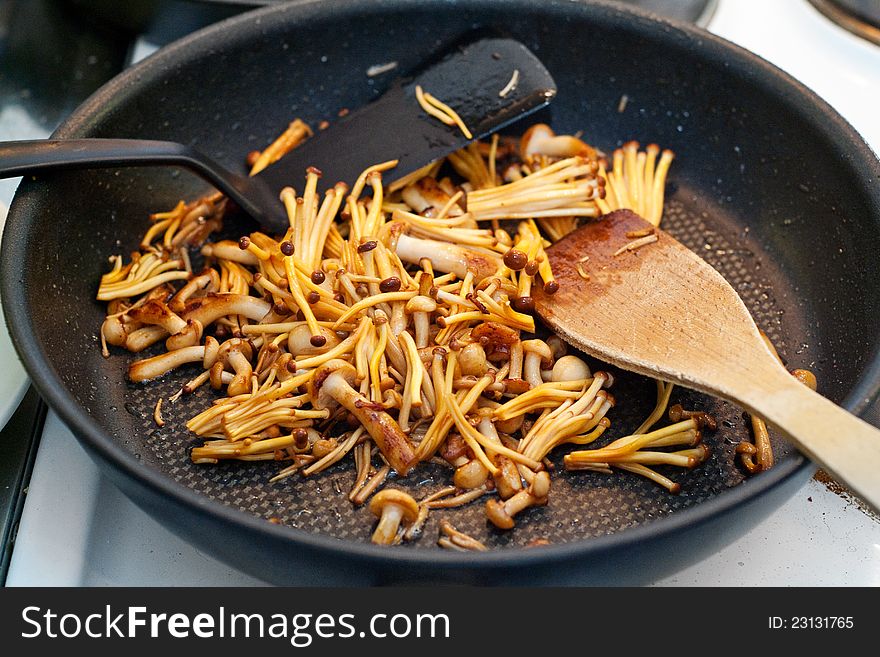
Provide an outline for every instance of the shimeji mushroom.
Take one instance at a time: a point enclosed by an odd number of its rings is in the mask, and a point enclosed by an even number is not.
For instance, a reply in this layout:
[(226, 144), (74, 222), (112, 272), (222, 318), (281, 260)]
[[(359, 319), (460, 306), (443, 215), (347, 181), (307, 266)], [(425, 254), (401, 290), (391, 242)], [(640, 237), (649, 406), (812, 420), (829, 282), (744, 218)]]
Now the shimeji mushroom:
[[(380, 520), (374, 541), (391, 544), (417, 534), (430, 509), (458, 506), (493, 492), (500, 496), (487, 509), (497, 526), (513, 526), (513, 517), (525, 507), (546, 503), (549, 480), (545, 456), (559, 442), (592, 443), (608, 426), (610, 377), (571, 355), (559, 339), (522, 340), (535, 334), (531, 288), (541, 284), (548, 295), (559, 289), (544, 248), (587, 216), (596, 216), (606, 191), (595, 152), (579, 139), (537, 125), (520, 143), (495, 135), (490, 143), (475, 143), (399, 183), (395, 190), (380, 178), (396, 161), (378, 164), (363, 172), (350, 191), (341, 183), (319, 196), (319, 170), (308, 169), (301, 197), (290, 187), (280, 193), (291, 228), (276, 237), (254, 231), (237, 242), (223, 240), (201, 247), (207, 268), (195, 274), (186, 251), (175, 246), (181, 233), (191, 245), (208, 235), (191, 218), (211, 204), (183, 204), (159, 216), (128, 267), (118, 257), (98, 293), (112, 300), (102, 332), (103, 342), (135, 351), (164, 340), (168, 353), (132, 364), (132, 380), (145, 380), (192, 361), (205, 370), (180, 389), (190, 391), (207, 382), (228, 394), (187, 422), (186, 428), (209, 441), (192, 454), (207, 463), (224, 458), (292, 460), (277, 477), (314, 474), (352, 452), (359, 467), (351, 497), (355, 504), (364, 503), (383, 485), (392, 468), (401, 474), (440, 453), (456, 471), (442, 499), (424, 499), (420, 515), (413, 519), (399, 508)], [(697, 448), (670, 453), (606, 454), (612, 466), (636, 471), (658, 460), (700, 460)], [(288, 148), (290, 134), (262, 153), (264, 162)], [(437, 174), (444, 162), (466, 180), (458, 184)], [(445, 531), (444, 547), (466, 547), (454, 531)], [(628, 146), (621, 163), (649, 164)], [(516, 159), (519, 146), (523, 157), (500, 177), (497, 163)], [(385, 460), (372, 475), (371, 457), (377, 450)], [(395, 494), (376, 494), (375, 504)], [(522, 219), (515, 228), (500, 221)], [(418, 505), (397, 502), (415, 513)]]
[(296, 326), (290, 330), (287, 341), (288, 351), (295, 357), (313, 355), (324, 353), (339, 345), (340, 341), (336, 333), (328, 328), (320, 327), (319, 331), (319, 335), (324, 337), (324, 343), (319, 346), (314, 344), (312, 331), (307, 324), (303, 323)]
[(309, 393), (316, 408), (325, 409), (340, 405), (347, 409), (367, 430), (391, 466), (398, 474), (403, 475), (415, 464), (416, 458), (412, 445), (395, 420), (386, 412), (381, 404), (372, 402), (354, 389), (357, 375), (356, 369), (349, 362), (339, 359), (331, 359), (317, 368), (309, 383)]
[(254, 321), (259, 321), (272, 310), (272, 304), (262, 299), (246, 295), (225, 293), (223, 294), (209, 294), (204, 297), (194, 299), (187, 303), (185, 311), (181, 315), (182, 319), (198, 321), (205, 327), (223, 317), (230, 316), (242, 316)]
[(704, 411), (691, 411), (685, 410), (680, 404), (676, 404), (669, 408), (668, 415), (669, 419), (674, 423), (680, 422), (684, 420), (693, 418), (696, 422), (699, 429), (705, 428), (713, 432), (717, 430), (717, 422), (713, 417)]
[(405, 307), (405, 312), (413, 316), (413, 326), (415, 334), (415, 343), (417, 348), (421, 349), (428, 346), (430, 323), (430, 315), (437, 310), (437, 302), (433, 299), (427, 296), (417, 295), (408, 300)]
[(404, 201), (417, 213), (423, 213), (432, 208), (439, 210), (446, 208), (445, 214), (452, 217), (463, 215), (463, 210), (454, 202), (452, 197), (440, 186), (435, 178), (426, 176), (405, 187), (402, 191), (401, 195)]
[(473, 489), (483, 485), (488, 478), (489, 472), (483, 464), (478, 459), (474, 458), (457, 467), (453, 477), (453, 483), (460, 489)]
[(141, 305), (133, 308), (127, 313), (131, 320), (144, 324), (162, 326), (169, 334), (173, 335), (186, 328), (188, 322), (176, 314), (163, 302), (157, 299), (152, 299)]
[(233, 338), (223, 343), (220, 348), (215, 366), (219, 363), (227, 370), (232, 369), (235, 374), (226, 391), (229, 396), (234, 396), (248, 392), (251, 388), (250, 381), (253, 371), (250, 360), (253, 354), (250, 345), (245, 341), (239, 338)]
[(467, 344), (459, 351), (458, 358), (458, 364), (461, 370), (462, 376), (471, 376), (480, 377), (485, 374), (488, 368), (488, 364), (484, 348), (477, 342)]
[(369, 506), (370, 511), (380, 519), (372, 535), (372, 542), (381, 545), (391, 545), (395, 540), (402, 521), (406, 521), (407, 524), (415, 522), (419, 515), (419, 506), (415, 499), (403, 491), (392, 489), (385, 489), (375, 494), (371, 500)]
[(213, 292), (218, 292), (220, 281), (220, 277), (216, 270), (209, 268), (198, 275), (194, 275), (185, 285), (178, 290), (168, 302), (168, 307), (173, 311), (178, 313), (184, 311), (186, 302), (195, 294), (200, 291)]
[(153, 357), (136, 361), (129, 366), (128, 377), (133, 382), (142, 382), (157, 378), (187, 363), (197, 362), (201, 361), (205, 369), (210, 368), (216, 361), (221, 347), (215, 338), (208, 336), (204, 345), (191, 346), (164, 353)]
[(519, 493), (522, 489), (522, 480), (519, 470), (514, 462), (504, 455), (496, 455), (494, 461), (499, 470), (493, 477), (496, 489), (501, 499), (508, 499)]
[(550, 478), (546, 471), (540, 471), (535, 476), (530, 486), (526, 489), (520, 491), (502, 503), (495, 499), (488, 500), (486, 504), (486, 513), (489, 520), (497, 527), (501, 529), (512, 529), (515, 525), (514, 516), (523, 510), (531, 506), (539, 506), (546, 505), (550, 488)]
[(597, 154), (595, 149), (576, 137), (569, 135), (557, 135), (547, 124), (535, 124), (526, 131), (520, 141), (520, 154), (524, 160), (534, 155), (543, 155), (551, 157), (565, 158), (576, 156), (581, 156), (595, 159)]
[(525, 353), (524, 358), (524, 378), (533, 388), (539, 386), (543, 383), (543, 379), (541, 375), (541, 370), (550, 367), (553, 358), (551, 348), (542, 340), (535, 339), (531, 340), (522, 341), (522, 346)]
[(398, 238), (396, 252), (402, 261), (417, 265), (424, 259), (429, 259), (436, 270), (447, 273), (453, 273), (462, 279), (470, 271), (477, 282), (495, 274), (503, 265), (500, 257), (490, 252), (486, 252), (470, 249), (447, 242), (417, 238), (402, 234)]
[(202, 361), (205, 357), (205, 345), (182, 348), (171, 352), (165, 353), (149, 358), (136, 361), (129, 366), (128, 375), (129, 380), (133, 382), (143, 382), (157, 378), (187, 363)]
[(592, 378), (591, 370), (586, 362), (576, 356), (570, 355), (564, 355), (557, 360), (553, 365), (550, 378), (551, 382), (559, 382), (583, 380)]

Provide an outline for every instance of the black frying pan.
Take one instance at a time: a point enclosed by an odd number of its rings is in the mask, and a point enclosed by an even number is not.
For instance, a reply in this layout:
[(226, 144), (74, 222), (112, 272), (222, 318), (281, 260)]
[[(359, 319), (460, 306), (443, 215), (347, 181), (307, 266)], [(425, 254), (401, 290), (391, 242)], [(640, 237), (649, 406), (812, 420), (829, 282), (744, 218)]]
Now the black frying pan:
[[(789, 366), (815, 370), (822, 394), (858, 413), (875, 397), (880, 379), (880, 264), (880, 164), (846, 122), (810, 92), (762, 60), (701, 31), (609, 6), (562, 2), (322, 1), (261, 9), (209, 28), (169, 47), (107, 84), (58, 129), (55, 137), (133, 137), (189, 142), (232, 168), (243, 169), (244, 154), (269, 142), (296, 115), (314, 124), (371, 100), (389, 80), (365, 76), (368, 66), (396, 60), (403, 72), (464, 34), (483, 28), (517, 37), (539, 55), (557, 82), (560, 91), (545, 119), (564, 132), (583, 130), (587, 140), (607, 150), (630, 138), (656, 142), (677, 152), (668, 186), (666, 228), (712, 263), (734, 284)], [(733, 445), (749, 433), (737, 408), (679, 389), (674, 400), (713, 411), (721, 421), (710, 461), (691, 473), (670, 473), (684, 488), (677, 497), (636, 476), (583, 473), (556, 475), (551, 504), (528, 513), (510, 534), (488, 529), (479, 503), (444, 516), (495, 548), (486, 554), (448, 553), (434, 546), (440, 513), (433, 516), (420, 542), (389, 550), (369, 545), (370, 516), (343, 499), (354, 473), (344, 464), (318, 477), (266, 484), (278, 466), (267, 464), (190, 465), (183, 421), (210, 402), (207, 390), (187, 404), (165, 405), (166, 427), (158, 429), (150, 416), (157, 397), (171, 394), (189, 373), (150, 386), (132, 386), (124, 380), (126, 353), (103, 359), (96, 339), (105, 309), (92, 300), (108, 255), (135, 249), (148, 213), (204, 192), (204, 183), (182, 171), (147, 169), (61, 173), (22, 184), (11, 209), (2, 245), (3, 308), (20, 355), (39, 390), (116, 483), (145, 509), (205, 551), (267, 580), (290, 583), (367, 583), (440, 579), (484, 583), (635, 583), (653, 579), (724, 544), (772, 510), (803, 483), (813, 469), (797, 452), (777, 440), (777, 467), (748, 480), (734, 463)], [(634, 428), (653, 406), (653, 382), (623, 375), (615, 388), (614, 436)], [(444, 471), (421, 470), (393, 483), (423, 495), (447, 480)], [(550, 540), (550, 547), (525, 548), (538, 537)], [(250, 229), (245, 223), (230, 229), (237, 235)]]

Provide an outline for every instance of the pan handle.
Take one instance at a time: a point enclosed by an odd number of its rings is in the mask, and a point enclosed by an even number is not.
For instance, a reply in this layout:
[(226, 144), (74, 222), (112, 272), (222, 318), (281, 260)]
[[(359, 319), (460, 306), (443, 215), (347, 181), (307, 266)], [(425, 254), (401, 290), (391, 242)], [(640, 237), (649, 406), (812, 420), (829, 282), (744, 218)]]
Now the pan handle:
[(238, 204), (244, 211), (268, 228), (286, 230), (288, 221), (275, 194), (262, 181), (234, 173), (191, 147), (175, 142), (151, 140), (88, 138), (84, 139), (43, 140), (0, 142), (0, 178), (23, 176), (58, 170), (169, 165), (187, 168), (198, 174)]

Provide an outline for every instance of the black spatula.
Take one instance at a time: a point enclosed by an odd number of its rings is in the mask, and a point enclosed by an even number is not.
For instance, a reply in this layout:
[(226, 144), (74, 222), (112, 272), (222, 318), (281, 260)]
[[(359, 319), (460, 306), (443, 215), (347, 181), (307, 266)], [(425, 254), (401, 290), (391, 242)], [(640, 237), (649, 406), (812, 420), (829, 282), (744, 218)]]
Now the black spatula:
[[(547, 105), (557, 92), (554, 80), (538, 59), (523, 44), (510, 39), (486, 38), (455, 49), (437, 62), (426, 66), (412, 77), (398, 80), (381, 98), (347, 115), (254, 177), (233, 173), (190, 147), (172, 142), (120, 139), (41, 140), (0, 143), (0, 177), (30, 175), (53, 169), (164, 165), (175, 165), (192, 169), (228, 196), (269, 231), (279, 233), (287, 229), (289, 222), (277, 195), (283, 187), (300, 185), (308, 166), (320, 168), (328, 185), (340, 180), (352, 184), (364, 168), (396, 158), (399, 165), (382, 175), (384, 181), (392, 181), (431, 163)], [(452, 107), (473, 135), (469, 139), (459, 127), (447, 125), (423, 112), (416, 99), (417, 86)]]

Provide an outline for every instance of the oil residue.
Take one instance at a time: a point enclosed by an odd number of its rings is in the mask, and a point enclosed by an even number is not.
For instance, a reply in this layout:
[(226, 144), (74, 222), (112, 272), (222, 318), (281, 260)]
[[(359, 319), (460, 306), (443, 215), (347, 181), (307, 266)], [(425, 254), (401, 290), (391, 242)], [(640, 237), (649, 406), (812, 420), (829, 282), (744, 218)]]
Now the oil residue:
[(818, 482), (824, 485), (827, 489), (855, 506), (866, 515), (876, 522), (880, 522), (880, 517), (867, 504), (829, 474), (825, 471), (820, 469), (816, 473), (813, 478)]

